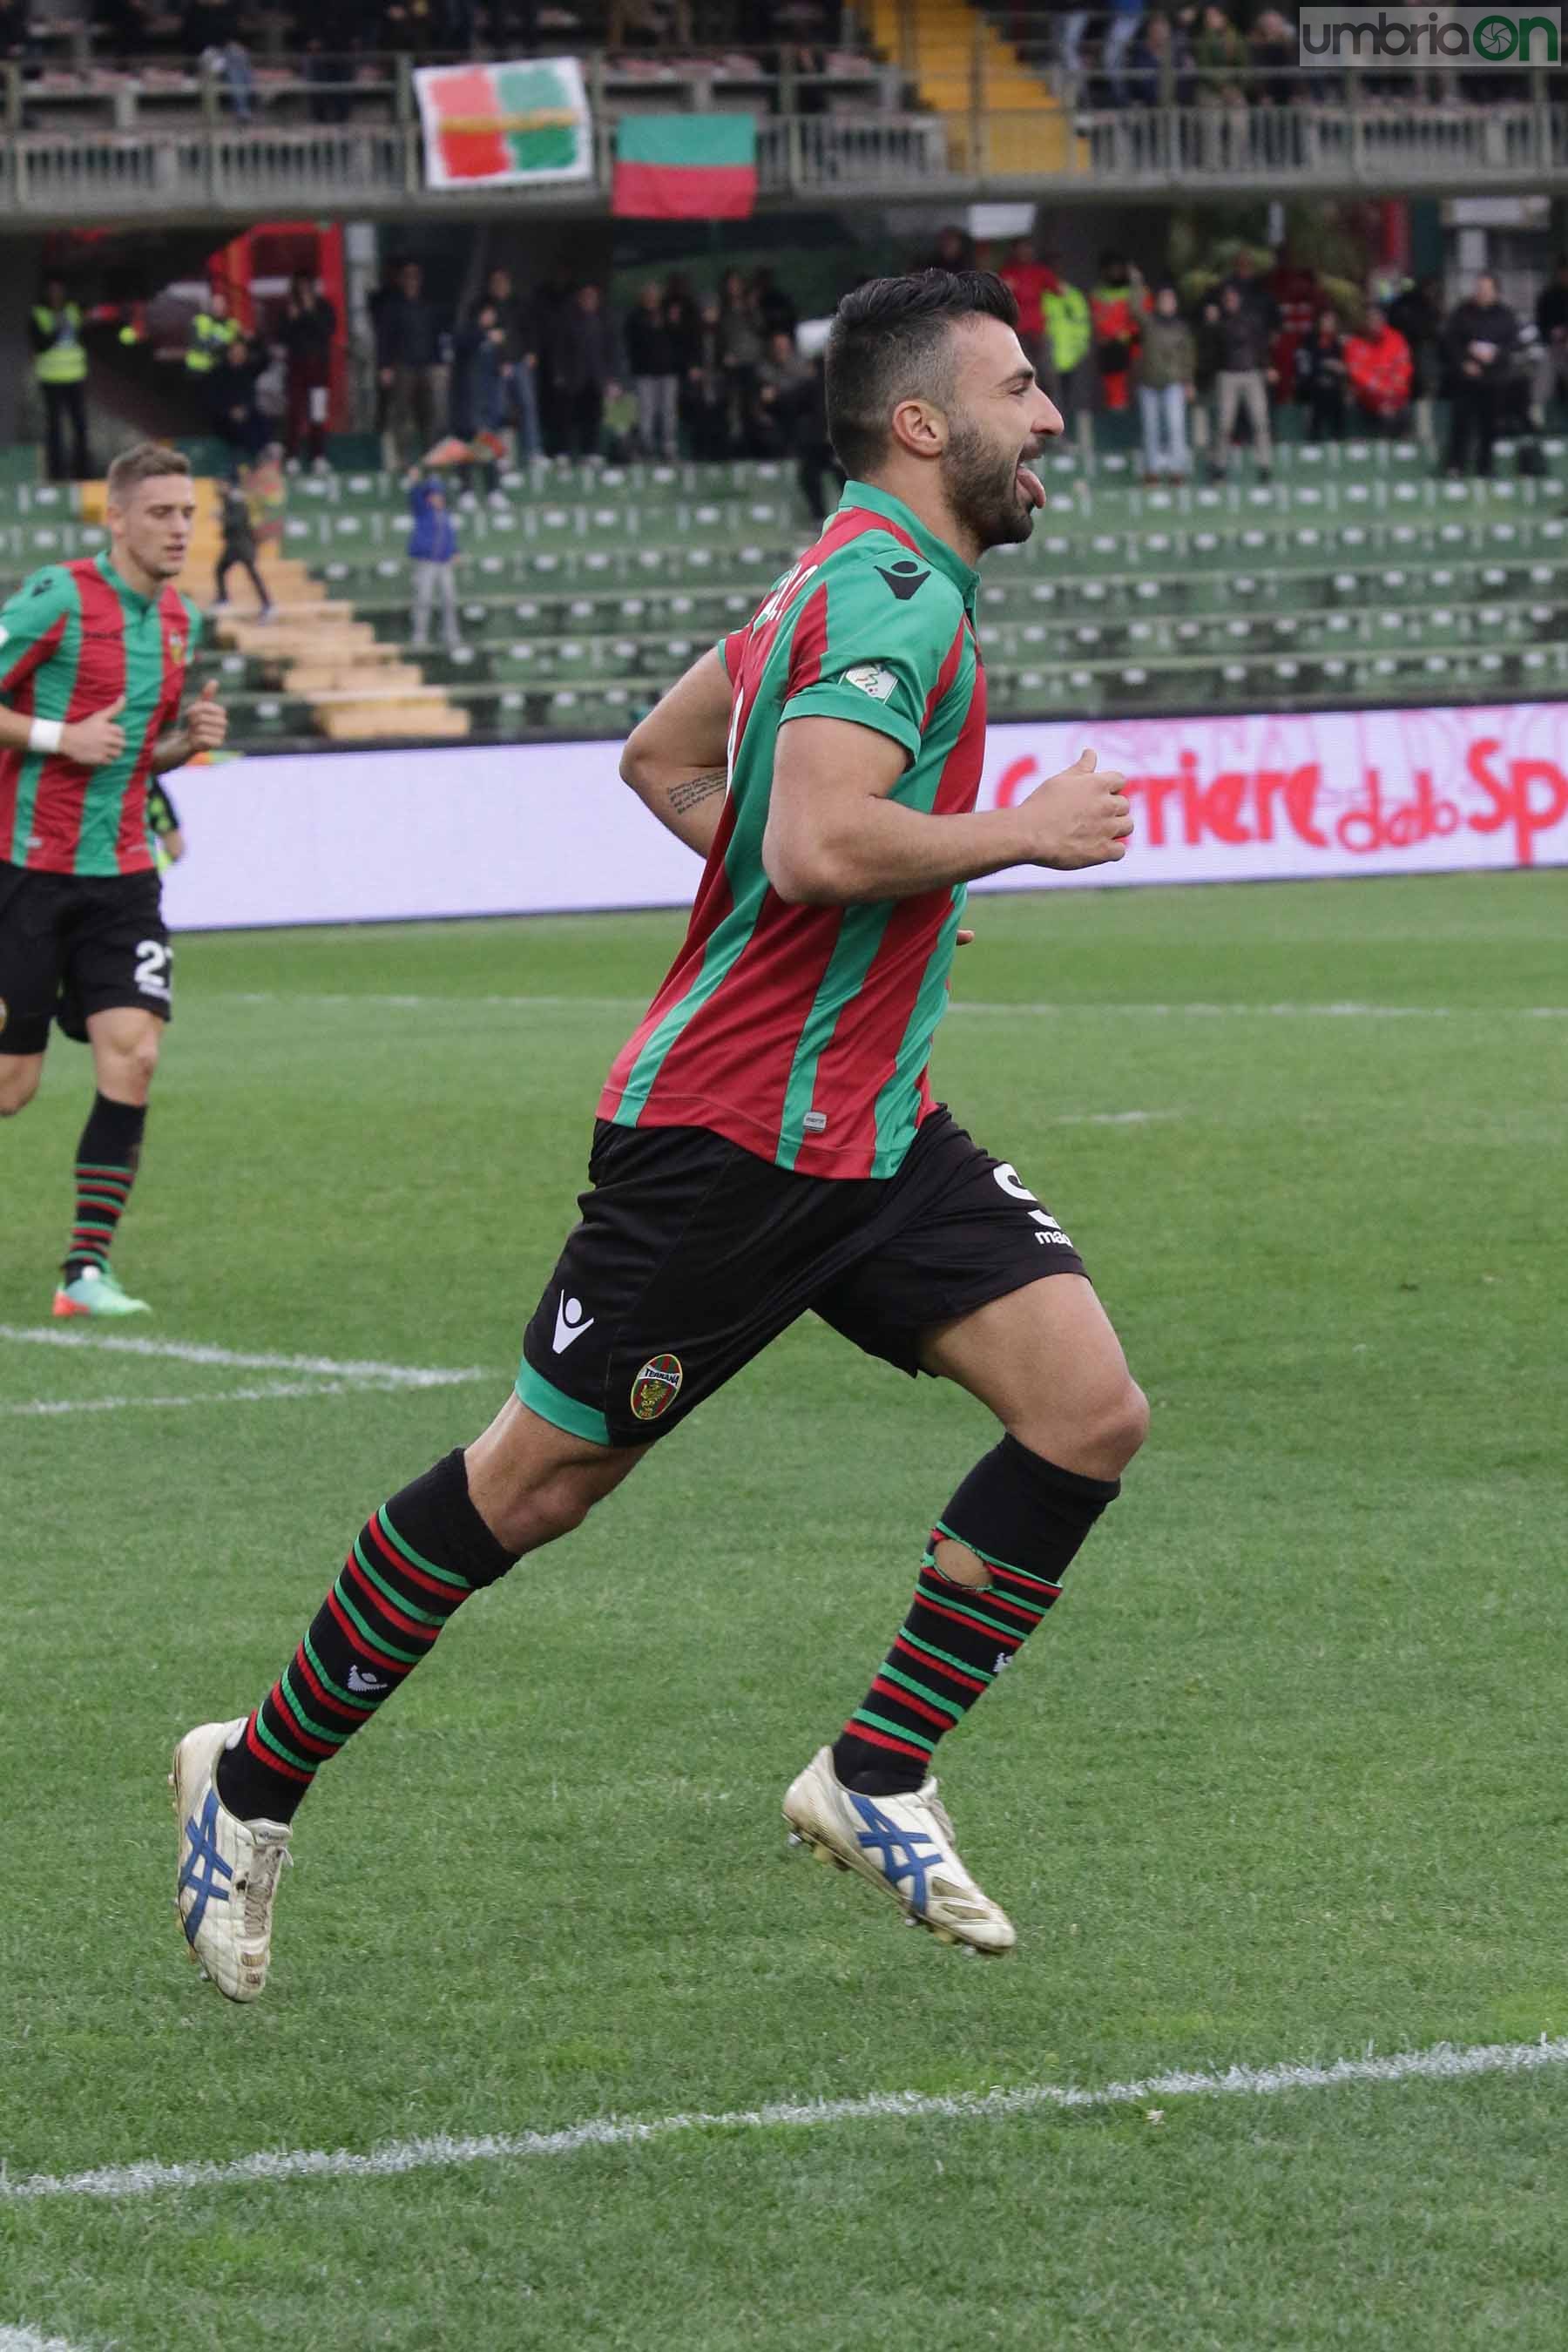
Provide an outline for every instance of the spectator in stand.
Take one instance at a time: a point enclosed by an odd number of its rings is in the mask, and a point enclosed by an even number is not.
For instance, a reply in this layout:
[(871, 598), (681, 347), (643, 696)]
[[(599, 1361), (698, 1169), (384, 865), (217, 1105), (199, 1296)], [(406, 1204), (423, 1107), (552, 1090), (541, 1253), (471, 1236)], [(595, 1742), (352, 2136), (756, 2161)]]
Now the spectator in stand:
[(256, 114), (256, 87), (254, 71), (248, 51), (237, 37), (204, 51), (199, 61), (205, 72), (215, 81), (226, 86), (236, 122), (247, 126), (254, 121)]
[(1129, 405), (1132, 366), (1138, 355), (1143, 289), (1142, 282), (1131, 264), (1121, 254), (1106, 253), (1100, 257), (1099, 281), (1089, 299), (1104, 405), (1110, 412), (1124, 411)]
[[(1280, 247), (1267, 279), (1258, 278), (1251, 282), (1272, 309), (1270, 362), (1280, 384), (1293, 384), (1297, 382), (1296, 353), (1300, 345), (1310, 336), (1318, 315), (1328, 304), (1315, 268), (1295, 261)], [(1246, 289), (1247, 280), (1237, 280)]]
[(756, 404), (757, 373), (763, 352), (763, 336), (755, 302), (739, 269), (726, 271), (720, 289), (720, 355), (729, 387), (731, 432), (734, 438), (744, 441)]
[(1204, 6), (1193, 47), (1199, 104), (1243, 107), (1246, 101), (1241, 77), (1247, 62), (1247, 47), (1240, 34), (1224, 8), (1216, 4)]
[(1432, 406), (1439, 390), (1441, 369), (1441, 339), (1444, 313), (1442, 280), (1432, 275), (1416, 283), (1406, 283), (1388, 307), (1388, 320), (1408, 344), (1413, 367), (1412, 395), (1415, 404), (1416, 436), (1428, 444), (1432, 439)]
[[(1064, 76), (1070, 84), (1078, 81), (1082, 73), (1081, 43), (1089, 26), (1091, 12), (1087, 8), (1073, 5), (1062, 8), (1057, 17), (1058, 31), (1058, 62)], [(1076, 102), (1076, 93), (1069, 93), (1068, 103)]]
[(1331, 308), (1319, 314), (1310, 335), (1297, 347), (1296, 377), (1299, 396), (1308, 410), (1308, 441), (1342, 440), (1345, 431), (1348, 369), (1337, 316)]
[(420, 263), (409, 259), (398, 267), (394, 289), (380, 305), (376, 319), (378, 380), (386, 396), (384, 428), (395, 454), (418, 458), (433, 441), (443, 405), (440, 321), (435, 306), (425, 298), (423, 271)]
[(300, 269), (292, 276), (280, 336), (285, 354), (287, 383), (287, 448), (295, 465), (310, 460), (317, 471), (326, 471), (325, 442), (329, 416), (331, 354), (338, 324), (335, 307), (321, 294), (310, 271)]
[(1175, 288), (1165, 282), (1156, 291), (1153, 312), (1144, 319), (1137, 374), (1146, 483), (1168, 479), (1176, 484), (1184, 480), (1190, 469), (1185, 412), (1195, 395), (1196, 352), (1192, 330), (1180, 316)]
[(1554, 268), (1552, 278), (1537, 298), (1534, 315), (1540, 343), (1540, 357), (1532, 395), (1532, 407), (1538, 425), (1544, 427), (1548, 404), (1552, 399), (1563, 400), (1568, 379), (1568, 258), (1560, 258)]
[(531, 306), (516, 293), (510, 270), (499, 265), (488, 274), (484, 301), (493, 312), (500, 332), (500, 350), (506, 424), (515, 429), (518, 460), (532, 463), (543, 455), (538, 390), (539, 366), (538, 331)]
[(30, 9), (27, 0), (0, 0), (0, 64), (20, 65), (32, 62), (33, 43), (30, 37)]
[(731, 446), (730, 422), (730, 383), (721, 358), (721, 311), (716, 297), (702, 305), (699, 320), (696, 362), (688, 370), (683, 400), (683, 418), (692, 457), (710, 462), (728, 457)]
[(268, 425), (257, 399), (257, 383), (266, 362), (264, 355), (258, 357), (243, 336), (226, 345), (223, 357), (209, 380), (213, 431), (228, 445), (236, 472), (258, 457), (270, 437)]
[(689, 433), (691, 412), (696, 404), (703, 363), (703, 328), (700, 306), (683, 276), (673, 273), (667, 283), (663, 314), (679, 381), (679, 417)]
[(1084, 292), (1063, 277), (1058, 256), (1052, 252), (1042, 257), (1053, 282), (1042, 295), (1045, 354), (1048, 362), (1048, 373), (1043, 379), (1047, 393), (1067, 423), (1091, 404), (1083, 368), (1094, 337), (1089, 303)]
[(800, 442), (800, 428), (811, 394), (811, 364), (797, 352), (793, 334), (782, 330), (773, 334), (758, 369), (758, 384), (750, 445), (754, 455), (768, 457), (796, 455)]
[(1247, 87), (1247, 95), (1256, 102), (1282, 107), (1290, 103), (1295, 93), (1295, 76), (1299, 62), (1299, 47), (1296, 31), (1279, 10), (1268, 7), (1257, 17), (1247, 37), (1247, 61), (1256, 78)]
[(189, 377), (210, 377), (230, 346), (240, 338), (241, 330), (231, 315), (227, 296), (223, 288), (212, 287), (189, 320), (184, 364)]
[(634, 49), (667, 50), (672, 44), (690, 45), (693, 36), (690, 0), (611, 0), (606, 35), (607, 46), (613, 49)]
[(512, 415), (507, 330), (497, 305), (487, 297), (455, 333), (450, 425), (456, 437), (473, 446), (474, 463), (467, 472), (463, 504), (473, 505), (473, 478), (476, 467), (482, 473), (484, 488), (491, 498), (500, 501), (499, 471)]
[(1109, 17), (1102, 44), (1101, 66), (1106, 80), (1110, 104), (1119, 108), (1129, 101), (1123, 67), (1144, 15), (1144, 0), (1109, 0)]
[(1244, 299), (1240, 287), (1233, 279), (1222, 287), (1215, 326), (1218, 355), (1214, 469), (1219, 478), (1226, 475), (1237, 417), (1245, 415), (1250, 427), (1255, 461), (1261, 481), (1270, 479), (1272, 458), (1268, 401), (1268, 331), (1262, 305)]
[(236, 565), (245, 572), (256, 593), (259, 609), (257, 618), (266, 623), (273, 617), (273, 604), (258, 565), (258, 547), (250, 499), (247, 471), (242, 469), (238, 477), (223, 487), (220, 496), (220, 522), (221, 542), (216, 567), (214, 613), (225, 614), (232, 609), (227, 594), (227, 578)]
[(1473, 452), (1477, 475), (1484, 479), (1490, 475), (1502, 389), (1509, 376), (1519, 329), (1516, 314), (1500, 299), (1495, 278), (1485, 272), (1477, 278), (1473, 294), (1453, 310), (1443, 331), (1442, 345), (1452, 376), (1450, 434), (1444, 470), (1456, 477), (1468, 471)]
[(973, 237), (965, 230), (954, 226), (947, 226), (939, 232), (934, 246), (929, 253), (913, 263), (913, 269), (938, 268), (952, 271), (971, 270), (976, 266), (976, 250)]
[(1346, 338), (1343, 348), (1347, 376), (1360, 429), (1375, 437), (1395, 437), (1403, 432), (1410, 402), (1413, 375), (1412, 353), (1404, 336), (1392, 325), (1379, 304), (1369, 305), (1362, 332)]
[(1045, 321), (1043, 307), (1046, 295), (1058, 284), (1054, 271), (1036, 257), (1032, 237), (1021, 236), (1013, 242), (1006, 260), (997, 274), (1012, 293), (1019, 310), (1018, 338), (1042, 384), (1046, 383)]
[[(34, 373), (45, 410), (48, 479), (53, 482), (85, 478), (89, 472), (86, 404), (88, 361), (82, 336), (83, 315), (60, 277), (48, 278), (28, 317), (29, 334), (34, 354)], [(64, 443), (68, 425), (72, 445), (68, 465)]]
[(752, 273), (752, 298), (758, 322), (766, 346), (776, 334), (783, 333), (794, 338), (798, 323), (798, 308), (789, 293), (778, 285), (773, 268), (764, 267)]
[(651, 278), (643, 285), (622, 329), (626, 367), (636, 398), (637, 445), (643, 456), (674, 462), (679, 453), (678, 431), (680, 377), (675, 344), (666, 315), (666, 290)]
[(415, 651), (427, 649), (432, 607), (438, 597), (442, 607), (442, 626), (447, 650), (453, 656), (461, 651), (454, 568), (457, 553), (456, 527), (446, 488), (439, 476), (413, 467), (406, 476), (412, 527), (407, 551), (413, 573), (412, 645)]
[(1215, 469), (1213, 426), (1216, 403), (1218, 376), (1223, 358), (1222, 337), (1223, 316), (1218, 290), (1213, 289), (1201, 299), (1194, 330), (1195, 349), (1194, 401), (1190, 422), (1194, 456), (1208, 456), (1211, 475)]
[(305, 41), (302, 77), (314, 93), (309, 103), (310, 121), (320, 125), (342, 124), (349, 119), (351, 108), (347, 91), (353, 83), (353, 68), (352, 58), (335, 52), (320, 32), (313, 32)]
[[(799, 405), (797, 480), (814, 522), (820, 528), (846, 485), (847, 478), (833, 449), (827, 430), (824, 364), (821, 356), (810, 362), (810, 378)], [(831, 499), (825, 494), (824, 484), (830, 481), (834, 487)]]
[(1183, 26), (1173, 26), (1170, 17), (1159, 13), (1145, 17), (1129, 57), (1124, 84), (1127, 104), (1143, 107), (1164, 105), (1189, 106), (1193, 101), (1194, 89), (1190, 57)]
[(1236, 289), (1243, 303), (1256, 313), (1267, 338), (1272, 339), (1280, 325), (1279, 305), (1259, 271), (1258, 261), (1250, 249), (1242, 247), (1237, 253), (1225, 284)]
[(598, 286), (589, 283), (580, 286), (555, 320), (551, 357), (552, 372), (560, 405), (565, 452), (571, 458), (592, 457), (599, 455), (605, 400), (616, 390), (617, 362), (614, 333)]

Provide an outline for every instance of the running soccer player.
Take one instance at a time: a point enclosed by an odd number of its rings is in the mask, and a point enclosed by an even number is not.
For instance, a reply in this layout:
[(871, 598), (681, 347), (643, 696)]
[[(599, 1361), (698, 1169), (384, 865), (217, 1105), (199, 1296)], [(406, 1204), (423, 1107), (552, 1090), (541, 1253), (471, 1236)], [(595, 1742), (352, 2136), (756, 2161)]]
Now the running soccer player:
[(76, 1214), (54, 1299), (54, 1316), (122, 1316), (148, 1311), (122, 1290), (109, 1265), (110, 1249), (136, 1175), (163, 1027), (170, 1017), (173, 952), (163, 916), (148, 801), (150, 780), (224, 742), (227, 719), (210, 683), (179, 721), (186, 669), (202, 625), (196, 606), (173, 585), (184, 562), (196, 507), (187, 458), (173, 449), (143, 443), (115, 458), (107, 476), (109, 552), (40, 569), (0, 610), (0, 1117), (22, 1111), (38, 1090), (51, 1021), (92, 1051), (97, 1092), (76, 1152)]
[(840, 303), (826, 352), (826, 397), (833, 444), (851, 480), (821, 536), (742, 629), (698, 663), (628, 740), (622, 773), (667, 825), (707, 858), (685, 945), (604, 1089), (578, 1223), (528, 1328), (516, 1391), (478, 1442), (446, 1457), (374, 1513), (279, 1678), (250, 1716), (196, 1727), (178, 1743), (172, 1774), (180, 1832), (176, 1904), (191, 1950), (226, 1996), (254, 2000), (268, 1971), (274, 1897), (295, 1811), (317, 1772), (404, 1683), (467, 1597), (580, 1521), (699, 1405), (808, 1308), (870, 1355), (959, 1383), (994, 1412), (999, 1437), (934, 1517), (910, 1612), (843, 1731), (800, 1772), (783, 1801), (793, 1835), (874, 1883), (940, 1937), (995, 1953), (1014, 1945), (1015, 1928), (963, 1866), (931, 1769), (937, 1749), (1038, 1624), (1146, 1431), (1146, 1406), (1071, 1242), (1012, 1164), (983, 1151), (932, 1097), (925, 1075), (969, 880), (1023, 864), (1070, 870), (1121, 858), (1131, 824), (1121, 776), (1098, 771), (1091, 751), (1012, 808), (978, 814), (985, 692), (973, 618), (980, 556), (1026, 538), (1045, 491), (1026, 462), (1062, 425), (1018, 343), (1013, 297), (990, 275), (935, 271), (868, 283)]

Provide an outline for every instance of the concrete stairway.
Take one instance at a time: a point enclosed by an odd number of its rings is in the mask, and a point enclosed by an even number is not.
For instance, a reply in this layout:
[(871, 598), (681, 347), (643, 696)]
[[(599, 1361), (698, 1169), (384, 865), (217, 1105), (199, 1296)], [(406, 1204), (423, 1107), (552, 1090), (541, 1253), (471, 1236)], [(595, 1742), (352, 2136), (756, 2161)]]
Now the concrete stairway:
[[(868, 11), (873, 41), (889, 58), (910, 66), (922, 102), (947, 118), (954, 168), (982, 170), (991, 175), (1067, 171), (1077, 163), (1079, 143), (1069, 120), (1047, 84), (1025, 64), (980, 9), (960, 0), (872, 0)], [(977, 99), (984, 117), (984, 152), (973, 153), (973, 126)]]
[[(401, 737), (449, 738), (466, 736), (470, 723), (467, 709), (451, 701), (442, 688), (426, 683), (422, 671), (399, 646), (378, 640), (370, 623), (356, 619), (353, 603), (332, 598), (297, 557), (268, 551), (258, 565), (274, 600), (274, 618), (263, 624), (249, 581), (237, 569), (227, 576), (234, 607), (213, 624), (217, 643), (259, 663), (281, 693), (308, 702), (321, 731), (332, 740), (356, 741)], [(197, 584), (198, 598), (212, 580), (220, 541), (216, 517), (218, 486), (204, 482), (187, 577)]]

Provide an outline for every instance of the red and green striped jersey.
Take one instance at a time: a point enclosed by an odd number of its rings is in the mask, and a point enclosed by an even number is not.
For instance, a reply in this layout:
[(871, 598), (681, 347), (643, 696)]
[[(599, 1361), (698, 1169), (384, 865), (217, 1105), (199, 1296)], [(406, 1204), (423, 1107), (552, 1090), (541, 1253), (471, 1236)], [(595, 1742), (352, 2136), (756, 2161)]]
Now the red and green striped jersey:
[(902, 899), (841, 907), (787, 905), (769, 886), (761, 857), (779, 727), (795, 716), (829, 715), (892, 736), (910, 760), (893, 798), (925, 814), (958, 814), (974, 807), (983, 764), (985, 687), (973, 618), (978, 576), (895, 497), (853, 481), (821, 537), (721, 650), (732, 688), (727, 800), (682, 948), (645, 1018), (615, 1061), (598, 1109), (622, 1126), (689, 1125), (711, 1129), (784, 1168), (827, 1178), (884, 1178), (896, 1171), (932, 1100), (926, 1074), (931, 1037), (942, 1011), (965, 890), (943, 887)]
[(40, 569), (0, 609), (0, 698), (19, 712), (55, 720), (77, 720), (124, 699), (125, 751), (114, 763), (91, 771), (57, 755), (16, 749), (0, 749), (0, 860), (37, 871), (99, 877), (142, 872), (154, 864), (145, 803), (155, 743), (177, 720), (187, 666), (202, 624), (196, 605), (169, 583), (151, 599), (132, 589), (102, 554)]

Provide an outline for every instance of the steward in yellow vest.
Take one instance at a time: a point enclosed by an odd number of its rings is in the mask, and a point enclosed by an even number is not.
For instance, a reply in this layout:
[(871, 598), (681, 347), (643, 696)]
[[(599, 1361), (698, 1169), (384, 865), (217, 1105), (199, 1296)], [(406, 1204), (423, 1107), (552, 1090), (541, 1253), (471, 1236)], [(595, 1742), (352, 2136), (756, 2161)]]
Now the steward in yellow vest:
[(190, 320), (184, 364), (190, 375), (209, 375), (223, 359), (228, 346), (239, 339), (241, 329), (229, 314), (227, 298), (218, 289), (213, 289)]
[[(60, 278), (50, 278), (29, 315), (29, 331), (34, 354), (34, 373), (43, 401), (46, 420), (48, 477), (53, 482), (84, 478), (91, 471), (88, 462), (86, 407), (87, 353), (82, 340), (83, 314)], [(72, 439), (71, 462), (67, 465), (65, 441), (68, 425)]]

